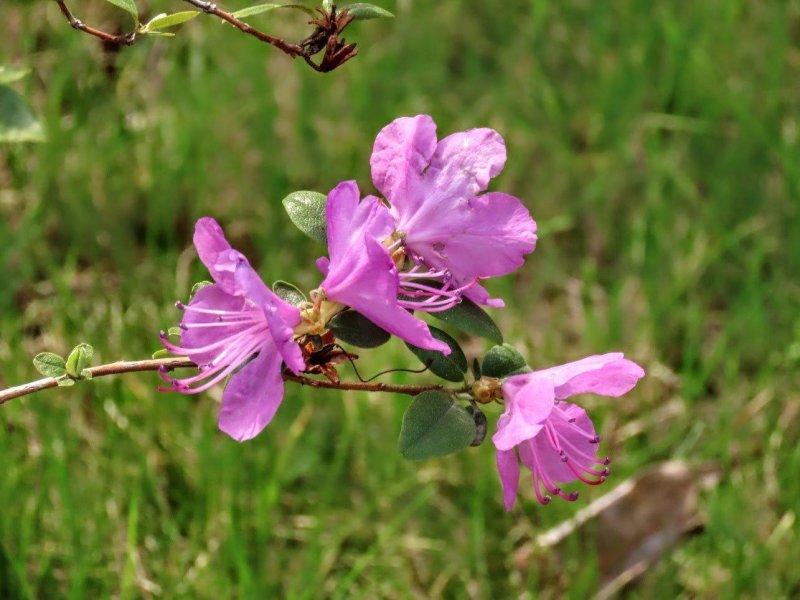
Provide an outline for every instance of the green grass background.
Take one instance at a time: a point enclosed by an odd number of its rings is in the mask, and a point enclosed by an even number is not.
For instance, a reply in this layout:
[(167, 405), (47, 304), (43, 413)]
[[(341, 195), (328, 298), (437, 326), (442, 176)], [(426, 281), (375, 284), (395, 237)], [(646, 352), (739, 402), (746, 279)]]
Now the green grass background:
[[(510, 160), (492, 187), (522, 197), (541, 226), (540, 245), (521, 271), (490, 286), (509, 306), (493, 313), (511, 341), (538, 367), (619, 349), (645, 366), (650, 376), (623, 400), (585, 399), (614, 459), (614, 475), (605, 486), (583, 491), (580, 503), (537, 506), (528, 487), (511, 515), (503, 512), (491, 445), (417, 465), (403, 460), (394, 447), (406, 398), (290, 389), (275, 421), (258, 440), (239, 446), (216, 430), (217, 391), (193, 397), (158, 393), (153, 373), (105, 379), (14, 401), (0, 409), (0, 598), (481, 598), (588, 597), (598, 585), (596, 539), (571, 540), (557, 576), (543, 577), (534, 560), (520, 560), (519, 548), (628, 476), (670, 457), (721, 467), (721, 483), (700, 500), (705, 529), (669, 554), (631, 592), (631, 597), (798, 597), (800, 410), (800, 1), (512, 0), (500, 3), (461, 0), (384, 2), (397, 20), (356, 23), (348, 33), (362, 52), (341, 70), (324, 76), (209, 18), (192, 21), (172, 40), (147, 40), (117, 54), (104, 53), (96, 41), (70, 29), (50, 1), (4, 1), (0, 62), (32, 67), (22, 87), (47, 126), (47, 143), (0, 148), (0, 384), (10, 385), (36, 378), (29, 359), (40, 350), (66, 352), (79, 340), (93, 343), (100, 361), (145, 357), (158, 348), (157, 332), (180, 318), (172, 303), (206, 275), (190, 247), (192, 224), (201, 215), (215, 216), (267, 279), (291, 279), (309, 290), (320, 280), (310, 261), (324, 251), (292, 228), (279, 203), (293, 189), (326, 190), (351, 177), (370, 190), (368, 158), (376, 131), (398, 115), (430, 113), (444, 133), (476, 126), (493, 126), (505, 136)], [(125, 25), (125, 13), (96, 0), (71, 3), (79, 18), (110, 28)], [(362, 372), (416, 364), (400, 343), (395, 342), (361, 360)], [(279, 11), (253, 22), (297, 40), (306, 32), (300, 15)], [(139, 3), (151, 14), (182, 9), (180, 1)]]

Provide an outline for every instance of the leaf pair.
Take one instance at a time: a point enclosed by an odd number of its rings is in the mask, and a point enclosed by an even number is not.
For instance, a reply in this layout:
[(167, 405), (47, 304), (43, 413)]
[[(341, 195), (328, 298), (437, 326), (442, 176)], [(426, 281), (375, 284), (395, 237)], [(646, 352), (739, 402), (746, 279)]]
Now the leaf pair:
[(88, 368), (90, 366), (93, 355), (93, 347), (86, 343), (80, 343), (72, 350), (66, 360), (59, 355), (51, 352), (43, 352), (36, 355), (33, 360), (34, 368), (44, 376), (57, 379), (59, 386), (73, 385), (76, 379), (91, 379), (92, 375)]

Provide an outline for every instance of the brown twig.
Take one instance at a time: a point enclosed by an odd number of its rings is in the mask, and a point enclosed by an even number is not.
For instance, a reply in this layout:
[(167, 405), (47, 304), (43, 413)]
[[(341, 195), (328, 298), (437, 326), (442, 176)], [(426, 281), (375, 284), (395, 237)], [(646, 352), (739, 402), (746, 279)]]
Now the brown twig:
[[(439, 385), (397, 385), (382, 383), (350, 382), (341, 382), (337, 383), (284, 373), (283, 377), (285, 381), (316, 388), (404, 394), (414, 396), (426, 391), (438, 390), (450, 393), (466, 392), (470, 388), (449, 388)], [(156, 359), (136, 361), (121, 361), (89, 368), (92, 378), (136, 372), (166, 370), (170, 371), (180, 368), (193, 368), (197, 366), (191, 360), (181, 357)], [(0, 405), (10, 400), (40, 391), (58, 386), (58, 380), (54, 378), (45, 378), (0, 391)]]
[(61, 12), (69, 23), (71, 27), (75, 29), (98, 38), (104, 42), (110, 44), (130, 46), (136, 42), (136, 30), (124, 34), (114, 35), (86, 25), (73, 15), (63, 0), (55, 0)]
[[(255, 28), (238, 18), (234, 14), (221, 9), (217, 4), (203, 0), (183, 0), (203, 13), (215, 16), (235, 27), (240, 31), (280, 50), (292, 58), (302, 57), (307, 64), (318, 72), (328, 72), (337, 68), (358, 54), (355, 44), (347, 44), (340, 35), (353, 19), (346, 9), (338, 12), (334, 5), (328, 12), (318, 7), (320, 17), (308, 22), (316, 27), (311, 35), (296, 44), (268, 34)], [(115, 35), (86, 25), (74, 16), (66, 5), (64, 0), (55, 0), (62, 14), (73, 28), (98, 38), (108, 44), (119, 46), (132, 46), (138, 39), (136, 30), (123, 34)], [(311, 58), (323, 50), (325, 51), (320, 64), (315, 63)]]
[(279, 38), (271, 36), (261, 31), (254, 28), (236, 17), (232, 14), (221, 9), (214, 3), (201, 0), (183, 0), (206, 14), (214, 15), (232, 25), (244, 33), (250, 35), (263, 42), (271, 45), (281, 50), (292, 58), (303, 55), (303, 50), (299, 45), (289, 43)]

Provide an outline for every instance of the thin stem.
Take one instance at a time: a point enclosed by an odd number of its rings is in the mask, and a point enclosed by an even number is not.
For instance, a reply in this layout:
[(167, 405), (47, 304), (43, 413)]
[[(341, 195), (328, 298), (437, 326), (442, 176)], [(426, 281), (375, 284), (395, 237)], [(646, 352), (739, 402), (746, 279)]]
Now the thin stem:
[(299, 45), (289, 43), (279, 38), (271, 36), (254, 28), (248, 24), (235, 17), (232, 13), (227, 12), (221, 9), (214, 3), (201, 0), (183, 0), (205, 13), (213, 15), (223, 20), (232, 25), (244, 33), (250, 35), (263, 42), (271, 45), (281, 50), (292, 58), (299, 56), (304, 55), (304, 51)]
[[(444, 386), (432, 384), (424, 385), (397, 385), (382, 383), (356, 382), (341, 382), (337, 383), (284, 373), (283, 377), (285, 381), (316, 388), (402, 394), (414, 396), (426, 391), (441, 391), (452, 394), (469, 391), (469, 386), (458, 388), (448, 388)], [(92, 378), (136, 372), (165, 370), (170, 371), (180, 368), (197, 368), (196, 364), (187, 358), (173, 357), (174, 358), (155, 359), (136, 361), (120, 361), (89, 368)], [(58, 380), (54, 378), (44, 378), (0, 391), (0, 405), (13, 399), (58, 386)]]
[[(217, 17), (238, 29), (238, 30), (280, 50), (292, 58), (302, 57), (307, 64), (318, 72), (329, 72), (339, 67), (357, 54), (355, 44), (347, 45), (339, 41), (338, 36), (351, 20), (346, 10), (341, 11), (337, 20), (335, 8), (328, 12), (318, 9), (323, 20), (313, 19), (310, 24), (316, 25), (314, 32), (307, 38), (298, 43), (291, 43), (257, 29), (236, 17), (233, 13), (221, 9), (215, 3), (202, 0), (182, 0), (203, 12)], [(116, 35), (86, 25), (74, 16), (63, 0), (55, 0), (62, 14), (73, 28), (110, 44), (130, 46), (138, 41), (137, 30), (122, 34)], [(311, 57), (325, 49), (325, 54), (320, 64), (316, 64)]]
[(136, 40), (136, 31), (132, 31), (124, 34), (114, 35), (86, 25), (73, 15), (63, 0), (55, 0), (61, 12), (72, 27), (87, 34), (98, 38), (104, 42), (113, 44), (130, 46), (134, 44)]

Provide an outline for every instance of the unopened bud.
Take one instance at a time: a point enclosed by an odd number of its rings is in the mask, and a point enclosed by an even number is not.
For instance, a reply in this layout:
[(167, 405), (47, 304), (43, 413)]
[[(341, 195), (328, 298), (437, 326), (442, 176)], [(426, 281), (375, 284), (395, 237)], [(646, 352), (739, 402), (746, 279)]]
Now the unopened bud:
[(489, 403), (501, 397), (501, 382), (499, 379), (490, 377), (482, 377), (473, 383), (472, 388), (472, 395), (477, 402), (485, 404)]

